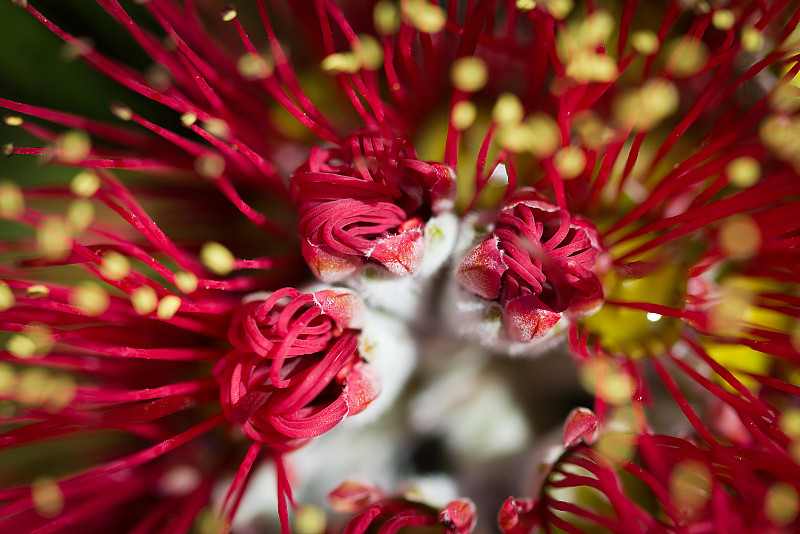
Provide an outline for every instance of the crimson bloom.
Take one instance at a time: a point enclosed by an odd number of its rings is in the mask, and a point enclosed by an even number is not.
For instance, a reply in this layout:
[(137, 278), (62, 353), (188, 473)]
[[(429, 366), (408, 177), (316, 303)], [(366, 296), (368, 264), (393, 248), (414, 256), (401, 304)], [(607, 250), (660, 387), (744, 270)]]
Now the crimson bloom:
[[(98, 1), (94, 3), (153, 64), (118, 59), (112, 48), (68, 33), (82, 25), (44, 0), (15, 0), (17, 11), (63, 40), (69, 52), (121, 87), (103, 121), (2, 97), (6, 124), (21, 132), (3, 153), (36, 156), (52, 168), (77, 168), (66, 177), (42, 183), (26, 175), (0, 183), (0, 215), (10, 226), (1, 248), (0, 321), (5, 349), (0, 355), (0, 460), (10, 467), (0, 483), (0, 526), (5, 531), (245, 532), (265, 525), (236, 519), (248, 495), (274, 496), (282, 530), (319, 534), (337, 525), (294, 498), (307, 487), (323, 484), (333, 510), (350, 516), (344, 532), (394, 532), (408, 526), (467, 534), (499, 508), (498, 525), (502, 532), (733, 532), (797, 530), (800, 501), (799, 323), (800, 89), (800, 10), (789, 0), (574, 2), (570, 0), (391, 1), (255, 0), (234, 7), (207, 0)], [(383, 484), (402, 486), (408, 471), (448, 471), (447, 487), (469, 490), (475, 500), (448, 495), (435, 504), (410, 491), (384, 492), (364, 483), (329, 484), (328, 476), (375, 461)], [(543, 416), (566, 417), (563, 444), (548, 448)], [(490, 353), (542, 356), (536, 363), (490, 361)], [(308, 450), (325, 451), (312, 478), (302, 476)], [(525, 455), (538, 448), (540, 478), (524, 474)], [(267, 492), (253, 480), (271, 467), (277, 480)], [(526, 402), (551, 383), (565, 394)], [(420, 365), (406, 386), (415, 361), (411, 331), (421, 354)], [(544, 373), (549, 355), (557, 358), (560, 372)], [(356, 445), (363, 436), (378, 436), (365, 451)], [(592, 405), (571, 411), (579, 397)]]

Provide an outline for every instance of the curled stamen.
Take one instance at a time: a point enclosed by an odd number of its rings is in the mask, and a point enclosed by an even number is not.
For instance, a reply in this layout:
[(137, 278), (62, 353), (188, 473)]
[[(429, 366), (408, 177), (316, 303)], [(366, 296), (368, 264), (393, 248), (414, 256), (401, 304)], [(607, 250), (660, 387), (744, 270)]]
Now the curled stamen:
[(506, 203), (498, 216), (489, 235), (479, 236), (477, 245), (468, 250), (456, 267), (456, 281), (462, 290), (484, 301), (491, 301), (500, 306), (507, 335), (516, 342), (526, 343), (546, 335), (564, 315), (573, 318), (592, 314), (603, 300), (602, 288), (596, 274), (601, 251), (597, 232), (592, 224), (552, 204), (545, 198), (531, 189), (523, 189)]
[(325, 281), (340, 281), (355, 273), (367, 262), (377, 262), (395, 276), (413, 275), (419, 270), (424, 254), (424, 227), (429, 218), (452, 209), (455, 191), (455, 179), (452, 171), (444, 165), (419, 161), (409, 142), (403, 138), (388, 139), (375, 132), (365, 130), (354, 133), (344, 140), (339, 148), (313, 148), (306, 164), (297, 170), (292, 180), (292, 195), (299, 205), (300, 231), (303, 238), (303, 255), (316, 276)]

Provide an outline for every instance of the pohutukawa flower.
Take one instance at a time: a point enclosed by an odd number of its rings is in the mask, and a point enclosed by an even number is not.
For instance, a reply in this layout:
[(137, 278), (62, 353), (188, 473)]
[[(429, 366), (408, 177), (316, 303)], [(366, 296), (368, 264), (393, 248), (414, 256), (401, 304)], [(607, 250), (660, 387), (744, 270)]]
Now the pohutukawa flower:
[(363, 324), (363, 311), (360, 299), (348, 290), (323, 290), (304, 295), (291, 287), (272, 292), (265, 300), (250, 300), (238, 311), (229, 332), (229, 340), (236, 347), (216, 363), (214, 375), (221, 385), (222, 408), (231, 424), (240, 425), (247, 437), (281, 451), (290, 450), (331, 429), (347, 416), (359, 413), (379, 394), (380, 386), (376, 373), (359, 355), (359, 330)]
[(336, 148), (312, 148), (308, 161), (294, 173), (292, 180), (292, 196), (299, 205), (300, 227), (304, 257), (316, 276), (325, 282), (339, 282), (357, 273), (366, 262), (380, 264), (392, 274), (400, 277), (418, 274), (426, 252), (425, 225), (432, 218), (453, 209), (456, 181), (452, 170), (440, 163), (429, 163), (418, 160), (409, 140), (393, 136), (389, 137), (378, 131), (364, 130), (351, 134)]
[(596, 273), (601, 267), (604, 258), (597, 231), (591, 223), (560, 208), (532, 189), (522, 189), (504, 204), (494, 222), (490, 222), (485, 234), (478, 229), (485, 222), (476, 217), (467, 222), (463, 231), (465, 236), (477, 236), (477, 244), (466, 252), (455, 267), (455, 279), (460, 288), (454, 290), (456, 303), (452, 318), (461, 334), (482, 335), (481, 342), (496, 348), (507, 346), (513, 351), (522, 351), (525, 345), (548, 336), (562, 318), (575, 319), (589, 315), (598, 309), (603, 299), (603, 291)]

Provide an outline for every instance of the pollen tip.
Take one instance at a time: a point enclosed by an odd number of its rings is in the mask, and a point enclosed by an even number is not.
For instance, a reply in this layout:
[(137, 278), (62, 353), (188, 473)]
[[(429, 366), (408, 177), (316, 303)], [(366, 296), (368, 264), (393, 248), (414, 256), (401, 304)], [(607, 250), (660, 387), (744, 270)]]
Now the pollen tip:
[(9, 180), (0, 180), (0, 217), (8, 219), (15, 219), (21, 216), (25, 209), (25, 204), (23, 191), (18, 184)]
[(294, 527), (293, 531), (297, 534), (322, 534), (326, 531), (327, 518), (325, 512), (321, 507), (313, 505), (301, 505), (296, 509), (294, 520)]
[(63, 492), (57, 482), (49, 477), (40, 477), (35, 480), (31, 486), (31, 498), (36, 511), (41, 517), (52, 519), (60, 514), (64, 506), (65, 500)]
[(200, 254), (201, 260), (204, 266), (217, 275), (224, 276), (228, 275), (235, 267), (236, 261), (234, 256), (228, 248), (217, 242), (212, 241), (204, 244), (201, 249)]
[(5, 311), (11, 308), (16, 304), (16, 300), (12, 291), (8, 284), (0, 280), (0, 312)]
[(96, 173), (90, 170), (83, 170), (76, 175), (70, 182), (70, 191), (76, 196), (82, 198), (90, 198), (97, 192), (101, 184), (100, 180)]
[(473, 125), (477, 117), (477, 106), (472, 102), (465, 100), (456, 103), (453, 107), (451, 114), (451, 121), (456, 130), (463, 131)]
[(14, 152), (14, 148), (15, 148), (13, 143), (4, 143), (2, 147), (2, 152), (5, 157), (10, 157)]
[(233, 5), (229, 5), (222, 9), (221, 14), (222, 21), (229, 22), (235, 19), (238, 15), (236, 8)]
[(135, 289), (131, 292), (130, 299), (135, 312), (140, 315), (146, 315), (155, 311), (158, 305), (158, 296), (155, 290), (149, 286), (142, 286)]
[(72, 291), (69, 297), (69, 302), (84, 314), (91, 316), (98, 316), (104, 313), (108, 308), (110, 304), (110, 297), (106, 291), (98, 285), (89, 283), (85, 283), (77, 286)]
[(123, 121), (129, 121), (133, 118), (133, 113), (130, 107), (120, 102), (113, 102), (110, 106), (110, 110), (114, 116)]
[(196, 122), (198, 117), (195, 113), (191, 112), (187, 112), (180, 115), (180, 120), (182, 125), (187, 128), (191, 126)]
[(470, 56), (460, 58), (454, 62), (451, 72), (451, 80), (453, 84), (458, 90), (471, 93), (482, 89), (486, 84), (488, 80), (488, 69), (486, 63), (479, 58)]
[(4, 122), (6, 125), (14, 127), (22, 125), (24, 122), (22, 117), (15, 115), (5, 115), (3, 118)]
[(169, 320), (177, 313), (182, 303), (180, 297), (173, 295), (167, 295), (159, 301), (156, 310), (157, 318), (164, 320)]

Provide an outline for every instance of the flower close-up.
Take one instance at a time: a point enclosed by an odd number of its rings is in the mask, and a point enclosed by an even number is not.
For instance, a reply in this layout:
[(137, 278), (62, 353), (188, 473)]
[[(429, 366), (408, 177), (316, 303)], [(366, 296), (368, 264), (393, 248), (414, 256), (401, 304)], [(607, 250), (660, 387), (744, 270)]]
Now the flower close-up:
[(93, 532), (233, 534), (423, 533), (786, 533), (800, 531), (800, 10), (795, 0), (242, 0), (7, 0), (0, 5), (0, 144), (0, 532), (13, 534)]

